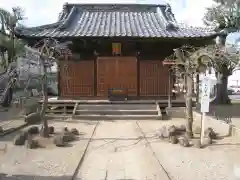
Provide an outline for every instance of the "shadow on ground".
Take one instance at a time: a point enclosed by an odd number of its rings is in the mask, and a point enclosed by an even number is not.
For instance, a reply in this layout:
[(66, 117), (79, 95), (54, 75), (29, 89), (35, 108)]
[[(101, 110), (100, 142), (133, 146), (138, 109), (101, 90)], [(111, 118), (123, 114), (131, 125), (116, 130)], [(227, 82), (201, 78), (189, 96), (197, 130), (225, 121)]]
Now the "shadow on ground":
[[(211, 116), (219, 120), (227, 121), (231, 119), (232, 118), (240, 118), (240, 104), (238, 103), (239, 104), (223, 105), (210, 105), (209, 113), (206, 114), (210, 116)], [(196, 108), (197, 112), (201, 113), (200, 112), (200, 106), (199, 104)]]

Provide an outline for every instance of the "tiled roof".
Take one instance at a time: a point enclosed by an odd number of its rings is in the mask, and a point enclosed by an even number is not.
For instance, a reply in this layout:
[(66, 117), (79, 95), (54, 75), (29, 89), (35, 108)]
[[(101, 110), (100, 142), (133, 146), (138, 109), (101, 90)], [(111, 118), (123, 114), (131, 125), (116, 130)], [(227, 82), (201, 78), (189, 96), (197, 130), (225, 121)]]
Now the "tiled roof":
[(206, 29), (183, 26), (182, 24), (177, 23), (169, 5), (156, 5), (134, 4), (119, 4), (115, 5), (105, 4), (65, 4), (63, 10), (60, 14), (59, 20), (56, 23), (37, 27), (20, 29), (16, 30), (16, 34), (20, 36), (31, 37), (108, 37), (148, 37), (179, 38), (202, 37), (208, 37), (215, 36), (216, 32)]

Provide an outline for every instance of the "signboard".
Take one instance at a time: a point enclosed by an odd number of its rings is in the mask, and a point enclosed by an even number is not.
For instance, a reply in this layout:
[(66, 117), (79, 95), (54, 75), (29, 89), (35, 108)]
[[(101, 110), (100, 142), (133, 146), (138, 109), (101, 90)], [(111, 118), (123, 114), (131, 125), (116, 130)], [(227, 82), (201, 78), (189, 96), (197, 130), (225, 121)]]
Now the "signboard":
[(211, 80), (210, 78), (205, 76), (202, 81), (202, 85), (201, 100), (201, 112), (209, 112), (210, 95), (211, 89)]

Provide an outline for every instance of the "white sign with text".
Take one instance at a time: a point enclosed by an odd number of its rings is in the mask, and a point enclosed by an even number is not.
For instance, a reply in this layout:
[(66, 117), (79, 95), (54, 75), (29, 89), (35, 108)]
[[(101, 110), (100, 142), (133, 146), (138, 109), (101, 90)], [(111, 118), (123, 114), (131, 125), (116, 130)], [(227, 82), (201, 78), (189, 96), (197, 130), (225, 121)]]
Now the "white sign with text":
[(201, 100), (201, 112), (209, 112), (210, 95), (211, 89), (211, 79), (209, 77), (205, 76), (202, 80), (202, 85)]

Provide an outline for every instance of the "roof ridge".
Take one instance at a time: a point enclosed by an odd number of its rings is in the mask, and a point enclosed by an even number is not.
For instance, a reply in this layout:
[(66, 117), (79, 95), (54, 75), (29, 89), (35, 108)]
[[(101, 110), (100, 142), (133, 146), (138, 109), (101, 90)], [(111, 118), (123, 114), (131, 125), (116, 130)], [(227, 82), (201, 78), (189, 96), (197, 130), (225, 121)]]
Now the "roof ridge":
[(207, 27), (195, 26), (189, 25), (185, 23), (181, 22), (177, 22), (177, 23), (181, 28), (188, 29), (197, 29), (198, 30), (211, 32), (215, 31), (215, 29), (211, 27)]

